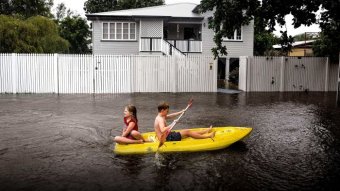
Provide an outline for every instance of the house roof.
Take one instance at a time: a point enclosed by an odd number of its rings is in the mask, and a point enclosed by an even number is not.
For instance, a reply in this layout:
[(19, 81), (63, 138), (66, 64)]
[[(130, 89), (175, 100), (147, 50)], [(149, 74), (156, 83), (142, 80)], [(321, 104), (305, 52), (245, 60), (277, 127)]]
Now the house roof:
[(203, 18), (203, 16), (192, 11), (199, 5), (192, 3), (176, 3), (178, 4), (173, 4), (156, 6), (141, 8), (123, 10), (104, 12), (94, 13), (90, 14), (86, 14), (89, 20), (100, 17), (164, 17), (185, 18)]
[[(316, 40), (308, 40), (306, 41), (297, 41), (292, 43), (292, 47), (296, 47), (302, 45), (306, 45), (304, 44), (308, 45), (311, 44)], [(272, 48), (276, 49), (280, 49), (281, 47), (281, 45), (277, 44), (272, 46), (274, 47)]]

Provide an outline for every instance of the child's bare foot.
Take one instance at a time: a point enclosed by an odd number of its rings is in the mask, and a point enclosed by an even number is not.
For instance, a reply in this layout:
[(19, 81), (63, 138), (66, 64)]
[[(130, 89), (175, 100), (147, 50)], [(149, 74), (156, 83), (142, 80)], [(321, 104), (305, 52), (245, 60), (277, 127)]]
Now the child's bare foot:
[(210, 138), (214, 138), (215, 136), (216, 131), (215, 133), (215, 131), (210, 134)]
[(147, 143), (148, 142), (153, 142), (153, 140), (151, 139), (144, 139), (143, 141)]
[(212, 126), (213, 128), (212, 124), (209, 128), (205, 129), (204, 134), (207, 133), (213, 132), (212, 131)]
[(211, 125), (208, 130), (208, 133), (212, 132), (212, 127), (214, 126)]
[(146, 142), (155, 142), (155, 137), (153, 136), (149, 136), (147, 140), (146, 138)]

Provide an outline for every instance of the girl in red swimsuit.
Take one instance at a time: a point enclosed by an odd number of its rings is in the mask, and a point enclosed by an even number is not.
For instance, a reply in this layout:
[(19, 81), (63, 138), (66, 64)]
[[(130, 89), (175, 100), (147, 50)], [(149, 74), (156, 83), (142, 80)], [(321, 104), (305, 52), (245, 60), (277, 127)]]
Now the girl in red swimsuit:
[(144, 138), (141, 135), (138, 131), (138, 127), (137, 110), (135, 106), (131, 105), (127, 105), (124, 110), (124, 120), (125, 126), (123, 129), (122, 135), (120, 136), (116, 136), (114, 139), (114, 141), (120, 144), (124, 144), (141, 143), (145, 142)]

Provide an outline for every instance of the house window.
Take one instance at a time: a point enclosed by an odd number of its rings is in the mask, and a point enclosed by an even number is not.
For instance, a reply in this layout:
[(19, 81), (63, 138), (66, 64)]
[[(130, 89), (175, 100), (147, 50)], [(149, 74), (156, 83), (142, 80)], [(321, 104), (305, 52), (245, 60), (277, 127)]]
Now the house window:
[(109, 22), (111, 23), (104, 22), (103, 25), (103, 40), (136, 40), (136, 23), (128, 22)]
[(240, 27), (238, 30), (237, 28), (234, 32), (234, 34), (223, 38), (224, 41), (242, 41), (242, 31)]

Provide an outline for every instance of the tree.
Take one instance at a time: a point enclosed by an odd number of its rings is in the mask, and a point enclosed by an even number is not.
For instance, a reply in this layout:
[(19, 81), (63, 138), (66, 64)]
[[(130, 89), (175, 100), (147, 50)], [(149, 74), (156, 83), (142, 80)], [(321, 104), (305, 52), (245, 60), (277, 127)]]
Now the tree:
[(61, 3), (57, 5), (56, 10), (56, 14), (55, 16), (57, 21), (58, 21), (66, 17), (66, 9), (67, 9), (64, 3)]
[(63, 2), (57, 6), (56, 19), (57, 24), (58, 22), (59, 28), (60, 36), (65, 39), (70, 43), (70, 46), (69, 53), (78, 54), (84, 54), (89, 53), (91, 52), (88, 46), (91, 40), (90, 41), (91, 34), (86, 20), (84, 19), (79, 15), (74, 15), (74, 13), (69, 9), (67, 9)]
[(103, 12), (115, 10), (117, 9), (117, 0), (87, 0), (84, 4), (84, 9), (85, 13), (90, 13)]
[(69, 43), (64, 39), (59, 36), (56, 23), (49, 19), (45, 17), (39, 16), (32, 17), (28, 19), (24, 20), (16, 18), (10, 16), (0, 15), (0, 52), (5, 53), (64, 53), (68, 52)]
[[(306, 1), (286, 0), (261, 0), (261, 4), (259, 0), (242, 0), (238, 1), (230, 0), (201, 0), (201, 11), (204, 12), (211, 10), (216, 9), (209, 22), (209, 27), (213, 29), (215, 33), (214, 40), (217, 46), (212, 50), (215, 56), (222, 54), (226, 54), (226, 47), (222, 46), (221, 42), (221, 38), (226, 36), (232, 32), (238, 27), (243, 24), (248, 24), (250, 20), (257, 17), (260, 18), (259, 23), (267, 27), (269, 31), (273, 31), (277, 22), (280, 26), (285, 26), (285, 16), (289, 14), (293, 14), (293, 24), (295, 28), (304, 25), (310, 26), (311, 24), (319, 22), (322, 30), (330, 39), (334, 37), (328, 34), (336, 33), (339, 34), (340, 28), (340, 5), (340, 1), (328, 0), (310, 0)], [(283, 44), (287, 44), (291, 43), (292, 36), (287, 36), (287, 31), (282, 31), (282, 35), (281, 39)], [(317, 12), (320, 6), (323, 11), (320, 18), (317, 21)], [(333, 51), (338, 53), (340, 49), (338, 45)], [(335, 36), (333, 40), (338, 40)]]
[(117, 9), (122, 10), (126, 9), (139, 8), (148, 7), (153, 6), (162, 5), (164, 4), (164, 0), (119, 0), (117, 5)]
[(164, 4), (164, 0), (87, 0), (84, 4), (84, 9), (86, 13), (106, 12), (107, 11), (121, 10), (125, 9), (138, 8), (153, 6), (162, 5)]
[(39, 15), (48, 17), (52, 17), (51, 10), (50, 12), (52, 5), (53, 7), (53, 0), (2, 0), (0, 4), (0, 14), (13, 15), (19, 15), (25, 18), (29, 18), (30, 17)]
[(330, 61), (334, 63), (339, 63), (340, 41), (340, 1), (325, 0), (325, 1), (320, 2), (322, 3), (323, 12), (321, 14), (320, 22), (320, 26), (322, 30), (321, 37), (319, 41), (317, 41), (313, 47), (313, 50), (316, 56), (328, 56), (330, 57)]
[(2, 14), (6, 15), (11, 14), (11, 10), (12, 12), (10, 4), (10, 0), (1, 0), (0, 5), (0, 15)]
[(289, 35), (288, 37), (287, 32), (288, 31), (280, 31), (281, 35), (281, 36), (278, 41), (281, 46), (281, 52), (282, 52), (284, 56), (288, 56), (288, 53), (291, 51), (292, 47), (292, 43), (294, 42), (294, 38), (293, 37)]
[(260, 19), (259, 18), (255, 18), (254, 25), (254, 55), (256, 56), (271, 55), (274, 50), (273, 47), (273, 45), (277, 44), (279, 42), (279, 38), (276, 37), (273, 33), (266, 29), (266, 27), (260, 23)]
[(315, 56), (325, 56), (329, 57), (331, 62), (334, 63), (338, 63), (339, 61), (339, 57), (340, 37), (340, 33), (337, 31), (333, 31), (329, 30), (331, 31), (323, 32), (321, 33), (320, 38), (313, 43), (313, 52)]
[(70, 53), (75, 53), (79, 54), (90, 53), (90, 51), (88, 47), (88, 45), (90, 41), (89, 39), (91, 34), (89, 30), (89, 27), (86, 20), (82, 18), (78, 15), (74, 16), (68, 16), (60, 21), (59, 28), (60, 26), (60, 35), (70, 43)]

